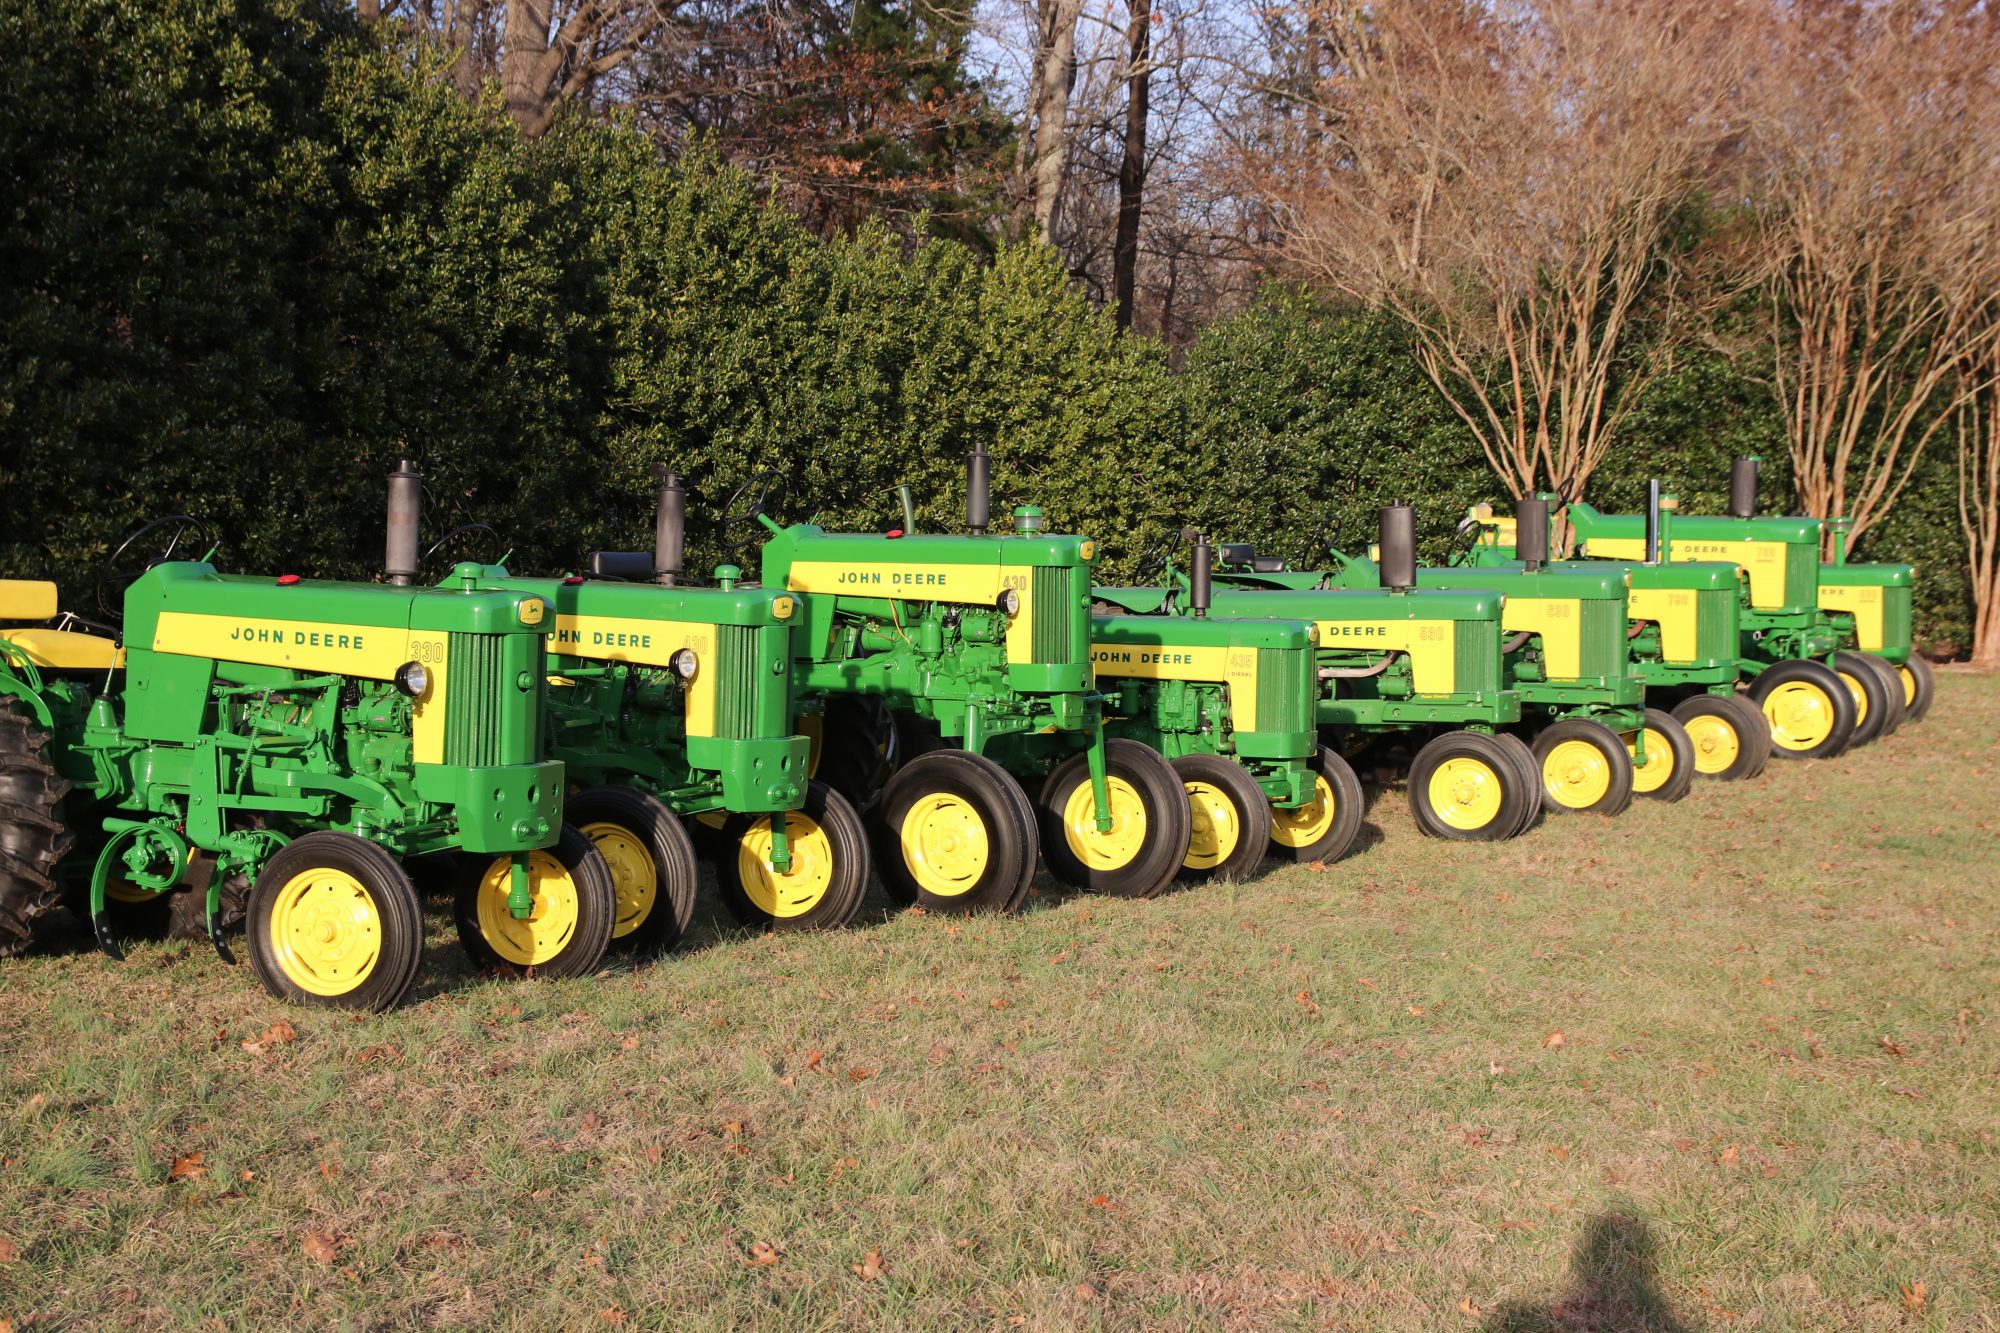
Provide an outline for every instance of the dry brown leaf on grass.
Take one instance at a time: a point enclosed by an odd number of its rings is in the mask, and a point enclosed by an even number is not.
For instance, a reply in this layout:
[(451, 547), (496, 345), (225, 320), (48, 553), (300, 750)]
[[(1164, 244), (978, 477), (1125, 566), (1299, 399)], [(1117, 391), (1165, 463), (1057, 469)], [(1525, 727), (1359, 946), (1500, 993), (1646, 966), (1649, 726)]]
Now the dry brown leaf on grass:
[(1461, 1299), (1457, 1308), (1460, 1313), (1469, 1317), (1478, 1318), (1484, 1313), (1483, 1308), (1473, 1302), (1469, 1296)]
[(602, 1310), (597, 1314), (600, 1322), (613, 1325), (621, 1325), (628, 1322), (628, 1315), (619, 1306), (613, 1306)]
[(12, 1263), (18, 1260), (20, 1256), (20, 1251), (18, 1245), (6, 1236), (0, 1236), (0, 1264)]
[(817, 1070), (821, 1068), (824, 1056), (824, 1052), (818, 1049), (811, 1049), (806, 1052), (805, 1059), (805, 1068)]
[(771, 1266), (777, 1264), (781, 1257), (781, 1252), (769, 1242), (757, 1241), (750, 1245), (747, 1257), (744, 1261), (745, 1265), (754, 1267)]
[(853, 1272), (866, 1281), (875, 1281), (887, 1272), (887, 1264), (878, 1251), (871, 1249), (860, 1263), (849, 1265)]
[(1092, 1197), (1090, 1201), (1090, 1206), (1106, 1211), (1115, 1213), (1121, 1211), (1120, 1206), (1107, 1195), (1099, 1194)]
[(176, 1157), (170, 1166), (167, 1177), (171, 1180), (198, 1178), (207, 1174), (204, 1152), (193, 1152)]
[(1559, 1048), (1566, 1044), (1565, 1034), (1560, 1030), (1556, 1030), (1549, 1034), (1542, 1042), (1543, 1048)]
[(852, 1081), (857, 1083), (868, 1079), (873, 1076), (875, 1071), (864, 1068), (856, 1067), (848, 1070), (848, 1078)]
[(1927, 1301), (1926, 1286), (1924, 1280), (1918, 1279), (1913, 1282), (1898, 1284), (1903, 1304), (1910, 1312), (1920, 1312), (1926, 1307)]
[(293, 1042), (298, 1034), (287, 1020), (281, 1019), (265, 1029), (255, 1037), (246, 1039), (239, 1044), (242, 1050), (253, 1054), (263, 1054), (272, 1047)]
[(301, 1246), (306, 1257), (322, 1267), (331, 1266), (337, 1258), (339, 1247), (343, 1243), (336, 1233), (325, 1232), (317, 1229), (309, 1229), (301, 1237)]
[(338, 1174), (338, 1167), (330, 1162), (323, 1161), (318, 1164), (318, 1169), (323, 1178), (329, 1182), (335, 1179)]

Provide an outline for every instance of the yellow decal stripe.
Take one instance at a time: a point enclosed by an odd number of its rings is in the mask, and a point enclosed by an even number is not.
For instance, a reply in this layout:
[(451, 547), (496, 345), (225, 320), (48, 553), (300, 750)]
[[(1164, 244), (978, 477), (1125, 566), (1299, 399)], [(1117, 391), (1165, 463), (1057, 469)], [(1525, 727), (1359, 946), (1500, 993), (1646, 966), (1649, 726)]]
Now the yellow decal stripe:
[(1693, 662), (1698, 651), (1698, 613), (1696, 593), (1690, 590), (1647, 588), (1630, 590), (1628, 616), (1631, 621), (1652, 621), (1659, 627), (1662, 659), (1669, 664)]
[(548, 642), (551, 654), (595, 661), (611, 661), (667, 668), (674, 653), (684, 648), (694, 651), (698, 662), (696, 675), (685, 687), (685, 726), (689, 736), (714, 736), (718, 672), (716, 628), (713, 624), (559, 614)]
[(1092, 647), (1092, 663), (1096, 679), (1129, 679), (1170, 680), (1225, 684), (1235, 728), (1254, 731), (1258, 719), (1257, 650), (1253, 648), (1152, 646), (1148, 645), (1101, 644)]
[(1010, 621), (1007, 634), (1007, 658), (1010, 663), (1032, 662), (1034, 604), (1031, 573), (1028, 569), (1004, 570), (998, 566), (932, 566), (803, 561), (793, 564), (787, 578), (787, 591), (900, 600), (944, 602), (991, 608), (996, 605), (1002, 592), (1011, 587), (1019, 596), (1019, 608)]
[[(1676, 563), (1712, 561), (1736, 564), (1748, 573), (1752, 606), (1760, 610), (1783, 607), (1786, 559), (1792, 544), (1770, 541), (1701, 541), (1676, 539), (1671, 542), (1671, 560)], [(1640, 562), (1646, 557), (1643, 538), (1591, 538), (1584, 543), (1584, 555), (1594, 558)], [(1818, 559), (1816, 552), (1805, 551), (1806, 558)]]
[(1509, 634), (1528, 632), (1540, 635), (1544, 656), (1544, 668), (1549, 678), (1573, 680), (1581, 675), (1581, 636), (1580, 603), (1579, 599), (1533, 599), (1509, 595), (1502, 612), (1502, 629)]
[(1411, 659), (1414, 691), (1420, 695), (1443, 695), (1455, 692), (1455, 622), (1446, 620), (1328, 621), (1317, 621), (1321, 649), (1340, 647), (1406, 652)]
[(1851, 613), (1855, 620), (1859, 649), (1868, 652), (1880, 652), (1883, 646), (1884, 628), (1883, 588), (1875, 586), (1829, 585), (1822, 583), (1818, 595), (1818, 609)]

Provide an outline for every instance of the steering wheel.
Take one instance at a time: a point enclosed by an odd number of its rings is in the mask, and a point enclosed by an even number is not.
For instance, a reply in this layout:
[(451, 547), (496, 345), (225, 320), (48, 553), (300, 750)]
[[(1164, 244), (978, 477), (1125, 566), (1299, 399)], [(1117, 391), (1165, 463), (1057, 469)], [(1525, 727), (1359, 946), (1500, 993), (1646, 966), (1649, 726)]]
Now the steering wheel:
[(1143, 550), (1135, 564), (1134, 577), (1142, 584), (1164, 576), (1172, 553), (1187, 536), (1184, 526), (1176, 525), (1159, 532)]
[(95, 580), (95, 597), (99, 611), (115, 624), (123, 624), (123, 594), (134, 582), (155, 565), (179, 558), (195, 558), (181, 553), (183, 541), (192, 536), (199, 540), (189, 543), (190, 548), (205, 551), (214, 546), (212, 534), (205, 524), (192, 516), (176, 514), (153, 520), (130, 532), (99, 565)]
[(424, 551), (418, 562), (420, 569), (426, 568), (440, 551), (454, 546), (467, 544), (475, 537), (497, 542), (497, 532), (487, 524), (477, 522), (458, 526), (443, 534)]
[[(766, 469), (749, 477), (734, 490), (726, 504), (722, 527), (723, 539), (732, 547), (740, 547), (757, 538), (756, 524), (759, 517), (765, 513), (766, 502), (772, 490), (780, 485), (782, 480), (776, 469)], [(742, 531), (750, 526), (751, 532)]]
[(1310, 540), (1300, 566), (1303, 571), (1320, 568), (1334, 547), (1341, 528), (1339, 511), (1330, 511)]

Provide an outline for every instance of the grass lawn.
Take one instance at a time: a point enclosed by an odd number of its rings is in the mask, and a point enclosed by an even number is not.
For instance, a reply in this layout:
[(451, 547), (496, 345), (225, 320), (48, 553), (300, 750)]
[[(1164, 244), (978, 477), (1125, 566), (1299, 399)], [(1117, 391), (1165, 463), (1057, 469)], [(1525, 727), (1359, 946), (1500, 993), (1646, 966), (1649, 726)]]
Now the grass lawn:
[(1365, 850), (1326, 870), (1272, 867), (1261, 880), (1133, 903), (1042, 893), (1021, 918), (960, 921), (883, 911), (838, 937), (750, 937), (708, 917), (684, 954), (567, 984), (478, 979), (437, 912), (419, 1002), (380, 1018), (284, 1007), (202, 946), (141, 944), (121, 966), (62, 938), (0, 973), (0, 1328), (833, 1327), (1507, 1329), (2000, 1328), (2000, 855), (2000, 679), (1947, 671), (1929, 721), (1831, 764), (1780, 764), (1751, 785), (1701, 784), (1682, 805), (1555, 821), (1493, 850), (1419, 838), (1398, 791), (1377, 800)]

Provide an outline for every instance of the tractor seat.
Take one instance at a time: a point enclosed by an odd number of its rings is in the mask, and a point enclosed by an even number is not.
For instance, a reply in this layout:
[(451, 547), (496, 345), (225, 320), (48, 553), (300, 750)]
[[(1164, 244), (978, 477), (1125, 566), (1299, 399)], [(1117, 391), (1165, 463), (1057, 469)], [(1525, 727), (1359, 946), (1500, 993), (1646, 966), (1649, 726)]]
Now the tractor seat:
[[(124, 667), (125, 653), (112, 638), (76, 631), (48, 628), (19, 628), (0, 631), (0, 637), (15, 647), (36, 666), (58, 670), (102, 670)], [(0, 580), (0, 621), (44, 621), (57, 617), (57, 587), (53, 582), (34, 580)]]
[(1255, 555), (1253, 545), (1232, 543), (1219, 545), (1220, 562), (1225, 566), (1243, 567), (1254, 573), (1270, 573), (1285, 572), (1285, 561), (1280, 557)]
[(651, 553), (641, 552), (596, 551), (591, 554), (589, 562), (589, 574), (595, 578), (630, 581), (650, 581), (656, 573)]

